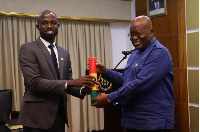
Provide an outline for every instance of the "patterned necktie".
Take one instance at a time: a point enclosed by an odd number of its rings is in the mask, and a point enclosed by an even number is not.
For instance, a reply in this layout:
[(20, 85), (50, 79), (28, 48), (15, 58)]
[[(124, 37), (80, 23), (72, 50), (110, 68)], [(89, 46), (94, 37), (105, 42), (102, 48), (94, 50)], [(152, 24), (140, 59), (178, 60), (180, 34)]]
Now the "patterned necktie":
[(58, 67), (56, 55), (53, 49), (54, 45), (52, 44), (51, 44), (48, 46), (51, 50), (51, 55), (54, 65), (57, 75), (59, 81), (60, 78), (60, 75)]

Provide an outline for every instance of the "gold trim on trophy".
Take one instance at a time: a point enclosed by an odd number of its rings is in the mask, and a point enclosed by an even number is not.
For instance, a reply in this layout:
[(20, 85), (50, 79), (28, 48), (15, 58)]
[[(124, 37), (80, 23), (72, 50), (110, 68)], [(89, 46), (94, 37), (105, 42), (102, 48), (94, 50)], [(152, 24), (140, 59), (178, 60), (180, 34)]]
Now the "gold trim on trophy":
[(112, 83), (101, 77), (101, 73), (98, 78), (98, 82), (100, 83), (100, 89), (103, 91), (109, 91), (111, 89), (112, 85)]

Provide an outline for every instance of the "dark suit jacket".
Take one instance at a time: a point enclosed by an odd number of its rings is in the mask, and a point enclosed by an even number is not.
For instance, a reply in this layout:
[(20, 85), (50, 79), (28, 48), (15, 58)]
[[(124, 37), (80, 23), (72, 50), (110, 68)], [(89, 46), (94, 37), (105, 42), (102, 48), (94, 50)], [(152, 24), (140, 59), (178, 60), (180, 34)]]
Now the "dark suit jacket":
[[(149, 11), (155, 10), (155, 8), (154, 1), (149, 1)], [(164, 0), (159, 0), (159, 8), (164, 8)]]
[(83, 98), (83, 96), (80, 96), (80, 88), (72, 87), (68, 87), (65, 92), (65, 86), (66, 80), (72, 79), (72, 72), (70, 58), (68, 51), (58, 46), (57, 45), (59, 65), (60, 76), (60, 80), (57, 80), (57, 76), (52, 59), (49, 52), (39, 37), (36, 41), (30, 42), (21, 46), (19, 52), (19, 59), (20, 65), (24, 78), (25, 91), (19, 117), (18, 119), (18, 123), (28, 127), (45, 129), (49, 129), (52, 125), (55, 119), (57, 113), (60, 97), (63, 96), (65, 120), (67, 124), (67, 98), (66, 93), (68, 93), (79, 98)]

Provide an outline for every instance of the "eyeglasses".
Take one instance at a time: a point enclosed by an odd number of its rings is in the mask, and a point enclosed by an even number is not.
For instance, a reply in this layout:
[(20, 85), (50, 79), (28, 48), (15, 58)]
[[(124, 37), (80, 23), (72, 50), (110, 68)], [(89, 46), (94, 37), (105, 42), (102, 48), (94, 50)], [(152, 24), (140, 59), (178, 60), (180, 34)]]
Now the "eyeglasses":
[(139, 37), (144, 34), (146, 30), (151, 29), (153, 28), (151, 27), (150, 27), (145, 30), (141, 32), (137, 32), (128, 34), (129, 37), (132, 38), (135, 36)]

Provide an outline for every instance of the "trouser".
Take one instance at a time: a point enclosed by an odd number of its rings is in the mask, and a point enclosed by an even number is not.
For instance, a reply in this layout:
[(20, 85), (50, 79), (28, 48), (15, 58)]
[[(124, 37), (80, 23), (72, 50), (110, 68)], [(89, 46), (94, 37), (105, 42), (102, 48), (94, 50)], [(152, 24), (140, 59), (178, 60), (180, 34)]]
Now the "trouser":
[(51, 128), (47, 130), (42, 129), (34, 128), (23, 126), (23, 132), (65, 132), (65, 126), (64, 111), (63, 105), (62, 103), (64, 102), (60, 101), (57, 114), (56, 117), (56, 118)]

